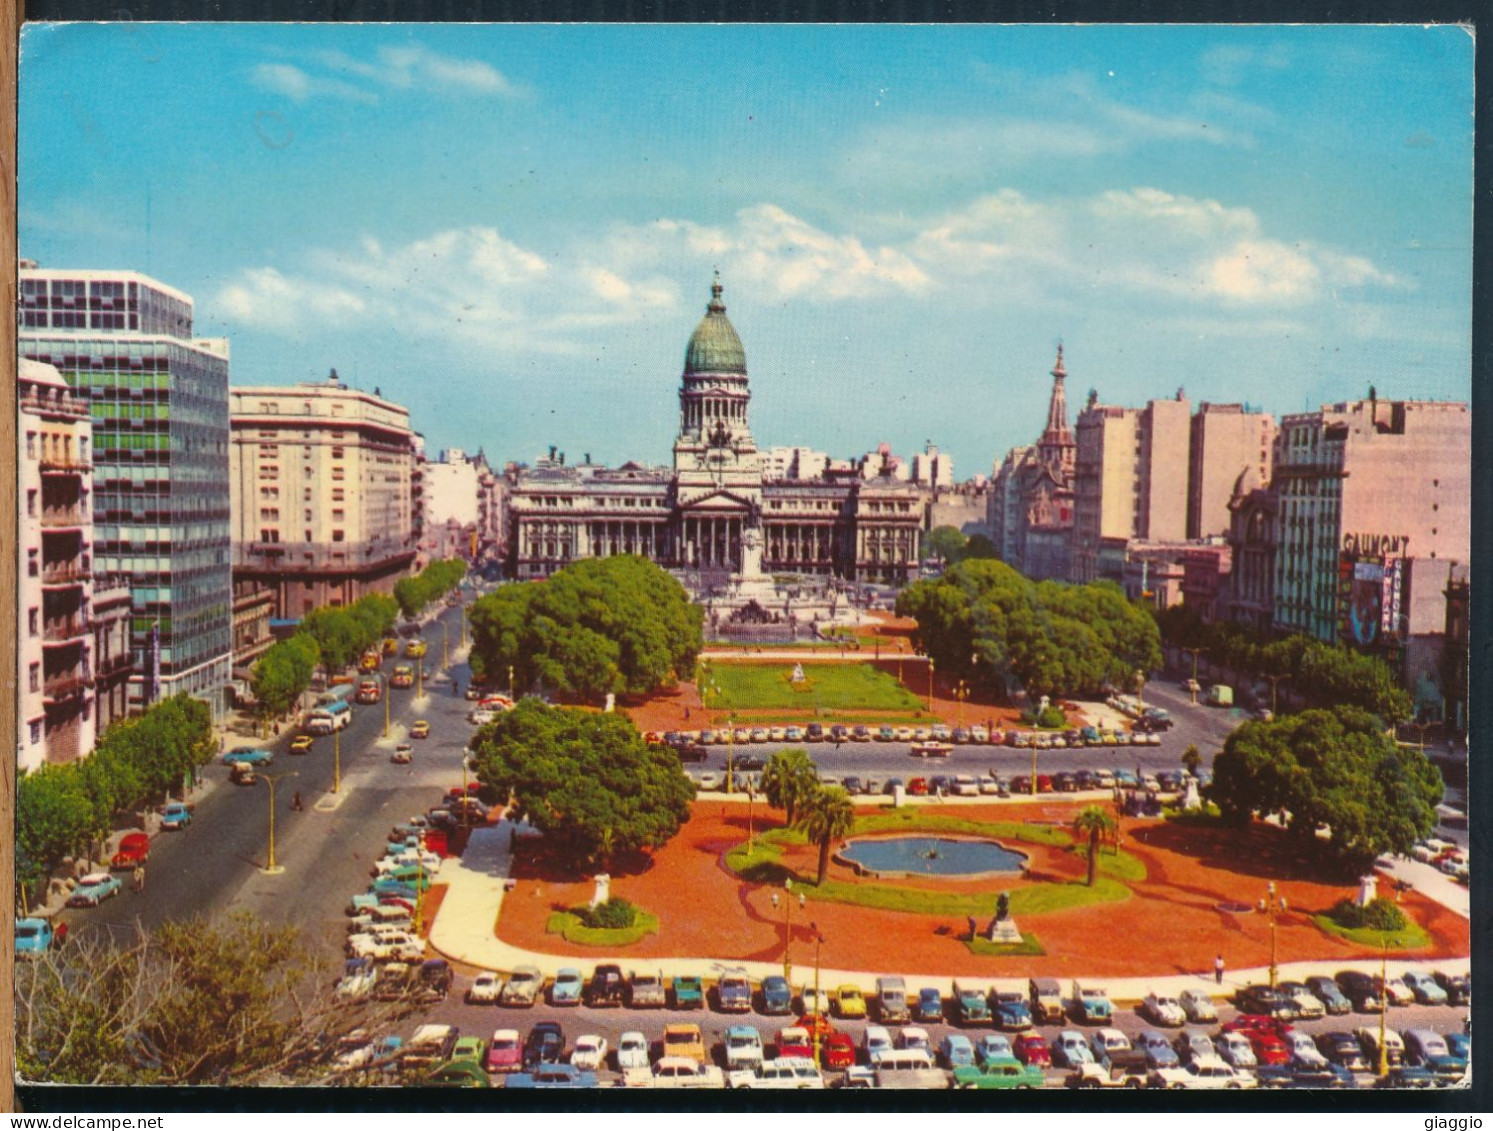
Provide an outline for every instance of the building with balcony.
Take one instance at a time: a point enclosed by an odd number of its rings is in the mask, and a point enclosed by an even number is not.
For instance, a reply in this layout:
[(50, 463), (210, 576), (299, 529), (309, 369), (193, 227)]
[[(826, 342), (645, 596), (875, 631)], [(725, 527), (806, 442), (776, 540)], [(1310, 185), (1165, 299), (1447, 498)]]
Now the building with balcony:
[(129, 689), (135, 665), (130, 636), (132, 595), (130, 580), (124, 573), (94, 576), (92, 601), (94, 701), (96, 732), (101, 737), (115, 721), (127, 717), (130, 708)]
[(46, 763), (76, 760), (91, 752), (97, 731), (93, 702), (94, 648), (90, 621), (94, 583), (92, 564), (92, 432), (87, 403), (76, 396), (56, 368), (22, 358), (17, 371), (18, 568), (17, 605), (17, 757), (20, 770), (33, 770)]
[(236, 581), (257, 583), (275, 592), (275, 619), (296, 620), (315, 607), (348, 605), (371, 592), (390, 593), (398, 579), (408, 574), (416, 554), (411, 492), (412, 442), (408, 409), (375, 395), (347, 387), (332, 370), (328, 380), (287, 386), (233, 388), (230, 392), (232, 448), (230, 480), (234, 539), (233, 575)]
[[(93, 566), (101, 572), (127, 576), (131, 587), (130, 648), (135, 658), (128, 691), (132, 710), (181, 691), (204, 699), (216, 714), (222, 712), (231, 663), (231, 580), (227, 470), (229, 346), (226, 340), (193, 338), (193, 299), (165, 284), (133, 271), (44, 269), (26, 265), (20, 270), (20, 354), (54, 366), (89, 409), (93, 428)], [(42, 522), (54, 529), (72, 529), (85, 519), (81, 508), (61, 501)]]

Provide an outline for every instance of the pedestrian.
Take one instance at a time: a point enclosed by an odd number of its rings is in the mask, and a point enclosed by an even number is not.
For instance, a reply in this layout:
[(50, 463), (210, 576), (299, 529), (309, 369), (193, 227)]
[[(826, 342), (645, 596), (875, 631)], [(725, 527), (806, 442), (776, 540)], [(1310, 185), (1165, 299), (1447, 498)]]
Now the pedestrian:
[(60, 947), (66, 940), (69, 928), (67, 922), (62, 921), (57, 924), (54, 933), (53, 944)]
[(303, 806), (302, 805), (301, 792), (298, 790), (294, 792), (291, 807), (292, 810), (297, 811), (301, 811)]
[(684, 708), (684, 719), (687, 723), (690, 719), (691, 715), (690, 708), (686, 705)]
[(143, 864), (137, 864), (132, 873), (132, 887), (135, 893), (143, 893), (145, 885), (145, 872)]
[(973, 941), (977, 937), (978, 927), (976, 918), (972, 915), (967, 917), (967, 924), (970, 941)]
[(1223, 957), (1220, 954), (1216, 956), (1214, 964), (1215, 982), (1220, 985), (1222, 983), (1225, 965)]

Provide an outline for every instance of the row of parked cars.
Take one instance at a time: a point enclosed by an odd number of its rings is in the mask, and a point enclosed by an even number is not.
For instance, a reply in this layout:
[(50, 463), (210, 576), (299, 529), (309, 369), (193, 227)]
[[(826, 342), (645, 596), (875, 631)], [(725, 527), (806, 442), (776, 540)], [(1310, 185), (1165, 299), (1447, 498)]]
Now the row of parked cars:
[[(1006, 776), (991, 772), (981, 773), (920, 775), (911, 777), (851, 774), (842, 776), (820, 773), (821, 784), (839, 786), (854, 795), (892, 796), (899, 788), (910, 796), (1020, 796), (1031, 792), (1032, 779), (1027, 775)], [(1036, 779), (1036, 793), (1125, 790), (1140, 790), (1153, 795), (1181, 793), (1188, 777), (1180, 770), (1138, 774), (1130, 770), (1101, 768), (1041, 774)], [(738, 757), (731, 768), (734, 788), (741, 789), (759, 783), (760, 760)], [(691, 770), (691, 776), (700, 791), (714, 791), (724, 788), (727, 773), (710, 770)], [(1207, 771), (1200, 771), (1199, 787), (1211, 779)]]
[(988, 731), (984, 726), (950, 728), (943, 723), (925, 727), (809, 724), (805, 726), (740, 727), (720, 730), (645, 732), (644, 739), (650, 743), (670, 746), (685, 752), (695, 748), (763, 743), (928, 742), (1052, 749), (1126, 745), (1160, 745), (1159, 732), (1171, 725), (1170, 719), (1146, 718), (1139, 721), (1134, 731), (1108, 730), (1090, 726), (1059, 731), (1036, 731), (1017, 729)]

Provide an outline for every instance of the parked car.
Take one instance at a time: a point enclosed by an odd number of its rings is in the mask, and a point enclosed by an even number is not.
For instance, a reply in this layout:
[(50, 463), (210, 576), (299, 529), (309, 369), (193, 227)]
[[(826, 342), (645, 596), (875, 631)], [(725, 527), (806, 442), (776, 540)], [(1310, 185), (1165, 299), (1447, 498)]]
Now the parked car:
[(994, 1021), (1000, 1029), (1010, 1032), (1017, 1032), (1030, 1029), (1034, 1023), (1026, 999), (1026, 995), (1019, 990), (997, 990), (990, 995), (990, 1004)]
[(14, 938), (14, 952), (16, 958), (31, 958), (47, 952), (52, 945), (55, 937), (53, 927), (47, 920), (38, 918), (22, 918), (15, 921)]
[(1172, 1046), (1183, 1065), (1203, 1058), (1216, 1058), (1216, 1052), (1211, 1038), (1207, 1033), (1196, 1030), (1186, 1030), (1175, 1037)]
[(830, 1034), (822, 1040), (820, 1050), (822, 1064), (826, 1067), (835, 1070), (841, 1070), (853, 1067), (856, 1060), (856, 1047), (854, 1039), (850, 1034), (838, 1031)]
[(792, 990), (787, 980), (780, 975), (771, 975), (763, 979), (761, 984), (762, 1012), (767, 1015), (784, 1015), (792, 1011)]
[(550, 990), (550, 1001), (552, 1006), (579, 1006), (583, 993), (583, 978), (580, 970), (573, 967), (563, 967), (558, 970)]
[(1054, 977), (1030, 978), (1028, 985), (1028, 998), (1033, 1016), (1038, 1023), (1047, 1024), (1061, 1022), (1066, 1016), (1059, 983)]
[(1327, 1015), (1332, 1016), (1347, 1014), (1352, 1011), (1352, 1004), (1342, 992), (1335, 980), (1329, 977), (1317, 975), (1306, 979), (1306, 986), (1318, 1000), (1322, 1002)]
[(621, 1007), (625, 996), (625, 981), (620, 966), (613, 964), (600, 964), (595, 969), (585, 992), (585, 1004), (591, 1008), (610, 1007)]
[(526, 965), (515, 968), (500, 994), (499, 1005), (506, 1007), (529, 1008), (534, 1006), (538, 1000), (543, 983), (543, 976), (538, 968)]
[[(1379, 1042), (1380, 1030), (1378, 1026), (1371, 1025), (1356, 1028), (1353, 1033), (1363, 1051), (1364, 1057), (1371, 1069), (1376, 1069), (1380, 1058), (1380, 1047)], [(1389, 1067), (1395, 1067), (1405, 1062), (1405, 1044), (1400, 1035), (1392, 1029), (1385, 1028), (1384, 1033), (1384, 1055)]]
[(1211, 997), (1206, 991), (1188, 988), (1182, 991), (1178, 996), (1178, 1003), (1182, 1010), (1186, 1021), (1190, 1023), (1211, 1023), (1217, 1021), (1218, 1015)]
[(976, 1063), (983, 1065), (995, 1060), (1011, 1058), (1015, 1055), (1011, 1037), (999, 1033), (987, 1033), (981, 1035), (974, 1045)]
[(650, 1008), (663, 1008), (666, 1004), (666, 993), (662, 976), (656, 971), (633, 971), (630, 977), (627, 994), (628, 1006), (633, 1009)]
[(1091, 983), (1087, 984), (1074, 980), (1072, 988), (1072, 997), (1074, 1005), (1074, 1019), (1082, 1023), (1105, 1025), (1111, 1020), (1113, 1010), (1105, 990)]
[(731, 1088), (750, 1089), (789, 1090), (822, 1089), (824, 1085), (823, 1075), (809, 1057), (779, 1057), (728, 1073), (727, 1083)]
[(1247, 1073), (1240, 1071), (1217, 1057), (1201, 1057), (1179, 1068), (1159, 1069), (1152, 1072), (1149, 1086), (1170, 1089), (1207, 1090), (1218, 1089), (1239, 1090), (1257, 1087), (1257, 1081)]
[(916, 1021), (924, 1023), (941, 1023), (943, 1019), (943, 999), (939, 990), (932, 987), (923, 987), (918, 992), (917, 1000), (913, 1005), (911, 1011), (912, 1018)]
[(730, 1072), (743, 1069), (754, 1069), (762, 1064), (764, 1057), (764, 1050), (760, 1034), (754, 1027), (745, 1025), (733, 1025), (728, 1028), (723, 1036), (722, 1047), (726, 1070)]
[(1403, 983), (1412, 993), (1418, 1003), (1426, 1005), (1448, 1005), (1448, 996), (1446, 990), (1438, 984), (1431, 975), (1418, 971), (1407, 971), (1402, 976)]
[(1332, 1031), (1316, 1035), (1316, 1047), (1330, 1063), (1339, 1065), (1351, 1071), (1367, 1071), (1370, 1067), (1354, 1034), (1344, 1031)]
[(493, 1004), (497, 1002), (502, 989), (502, 979), (496, 972), (480, 972), (475, 977), (473, 983), (466, 992), (465, 998), (468, 1003), (477, 1004)]
[(149, 836), (143, 832), (133, 832), (123, 835), (118, 848), (110, 859), (110, 868), (114, 870), (131, 870), (136, 866), (148, 862), (149, 852)]
[(180, 802), (173, 802), (166, 805), (162, 810), (160, 828), (164, 831), (180, 831), (186, 829), (192, 821), (192, 814), (188, 805)]
[(956, 981), (953, 986), (953, 1000), (955, 1021), (962, 1026), (987, 1024), (991, 1017), (985, 989), (966, 981)]
[(596, 1074), (579, 1069), (569, 1063), (542, 1063), (508, 1077), (504, 1087), (522, 1089), (590, 1089), (598, 1086)]
[(523, 1046), (518, 1029), (499, 1029), (494, 1031), (488, 1045), (485, 1067), (489, 1073), (506, 1073), (519, 1071), (522, 1067), (522, 1056)]
[(1343, 994), (1352, 1004), (1353, 1008), (1359, 1012), (1375, 1012), (1380, 1009), (1381, 1001), (1375, 977), (1363, 972), (1352, 970), (1344, 970), (1335, 975), (1335, 980)]
[(1326, 1014), (1325, 1004), (1313, 994), (1304, 982), (1284, 981), (1277, 984), (1277, 988), (1285, 997), (1291, 1008), (1291, 1015), (1293, 1019), (1313, 1020), (1323, 1018)]
[(1374, 1088), (1399, 1089), (1427, 1089), (1437, 1086), (1436, 1078), (1430, 1070), (1422, 1066), (1401, 1065), (1389, 1068), (1386, 1075), (1375, 1080)]
[(737, 973), (723, 974), (718, 981), (716, 992), (717, 1006), (722, 1013), (748, 1013), (752, 1007), (752, 992), (750, 982), (744, 975)]
[(1093, 1052), (1083, 1034), (1073, 1030), (1063, 1030), (1057, 1036), (1052, 1045), (1051, 1052), (1054, 1066), (1074, 1068), (1080, 1064), (1093, 1062)]
[(938, 1055), (947, 1068), (954, 1069), (975, 1065), (975, 1049), (968, 1037), (958, 1033), (950, 1033), (939, 1044)]
[(1152, 992), (1144, 999), (1142, 1008), (1146, 1015), (1156, 1024), (1172, 1027), (1179, 1027), (1185, 1024), (1188, 1018), (1177, 998), (1167, 993)]
[(1214, 1044), (1218, 1057), (1233, 1068), (1240, 1070), (1251, 1070), (1259, 1064), (1252, 1044), (1246, 1036), (1239, 1032), (1227, 1032), (1215, 1037)]
[(594, 1072), (604, 1066), (609, 1045), (605, 1038), (595, 1034), (585, 1034), (575, 1039), (569, 1060), (571, 1065), (578, 1069)]
[(1288, 998), (1276, 987), (1265, 985), (1247, 985), (1236, 993), (1236, 1004), (1241, 1011), (1249, 1014), (1289, 1020), (1296, 1014)]
[(1143, 1030), (1138, 1034), (1134, 1043), (1136, 1050), (1144, 1054), (1151, 1068), (1177, 1067), (1181, 1063), (1178, 1054), (1163, 1034), (1155, 1030)]
[(1447, 1004), (1454, 1006), (1462, 1006), (1470, 1003), (1470, 981), (1466, 975), (1448, 973), (1441, 971), (1432, 971), (1432, 979), (1447, 993)]
[(81, 878), (67, 901), (67, 905), (73, 907), (96, 907), (105, 900), (118, 894), (122, 889), (122, 883), (120, 879), (108, 872), (101, 871), (87, 874)]
[(525, 1041), (523, 1052), (523, 1065), (525, 1069), (531, 1069), (540, 1064), (557, 1064), (563, 1062), (566, 1043), (562, 1026), (556, 1021), (540, 1021), (533, 1026)]
[[(866, 1025), (863, 1031), (861, 1047), (867, 1064), (874, 1067), (881, 1056), (893, 1051), (894, 1047), (891, 1035), (888, 1029), (880, 1025)], [(784, 1055), (781, 1050), (780, 1043), (780, 1055)]]
[(1460, 1082), (1466, 1075), (1468, 1068), (1468, 1058), (1453, 1054), (1445, 1037), (1435, 1031), (1425, 1028), (1415, 1028), (1405, 1031), (1402, 1036), (1405, 1048), (1404, 1058), (1406, 1063), (1426, 1068), (1433, 1074), (1439, 1083), (1451, 1084)]
[(1052, 1063), (1051, 1050), (1046, 1039), (1040, 1034), (1034, 1031), (1030, 1031), (1018, 1035), (1012, 1040), (1013, 1053), (1022, 1063), (1042, 1068), (1050, 1067)]
[(1044, 1087), (1045, 1077), (1039, 1068), (1022, 1064), (1013, 1058), (988, 1062), (984, 1067), (963, 1067), (953, 1070), (954, 1087), (961, 1089), (1019, 1089), (1023, 1090)]
[(649, 1048), (647, 1038), (642, 1032), (633, 1030), (622, 1033), (618, 1039), (615, 1056), (618, 1072), (640, 1069), (646, 1070), (649, 1065)]
[(700, 1026), (692, 1023), (673, 1023), (665, 1026), (662, 1045), (663, 1058), (683, 1058), (693, 1060), (699, 1064), (704, 1065), (708, 1058), (703, 1036)]

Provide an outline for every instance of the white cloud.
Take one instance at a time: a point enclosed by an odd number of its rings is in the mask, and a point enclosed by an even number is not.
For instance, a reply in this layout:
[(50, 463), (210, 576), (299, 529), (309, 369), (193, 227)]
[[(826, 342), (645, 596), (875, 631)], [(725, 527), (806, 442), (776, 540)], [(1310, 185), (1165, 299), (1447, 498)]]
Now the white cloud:
[(369, 103), (378, 101), (375, 95), (352, 84), (336, 79), (309, 75), (299, 67), (282, 63), (263, 63), (255, 67), (251, 80), (260, 89), (283, 95), (297, 102), (303, 102), (314, 96), (325, 96)]
[(1323, 274), (1318, 264), (1298, 249), (1277, 241), (1267, 240), (1247, 240), (1239, 243), (1211, 263), (1205, 277), (1211, 292), (1223, 298), (1250, 301), (1282, 301), (1312, 297)]
[(288, 278), (272, 267), (245, 270), (241, 280), (226, 287), (217, 296), (216, 305), (231, 323), (235, 321), (283, 332), (292, 332), (318, 323), (333, 326), (350, 324), (368, 311), (361, 298), (342, 287), (312, 280)]
[(380, 48), (374, 61), (365, 61), (337, 51), (319, 52), (315, 58), (325, 68), (372, 82), (389, 89), (406, 90), (416, 89), (446, 93), (516, 96), (526, 91), (484, 60), (443, 55), (416, 44), (403, 46)]

